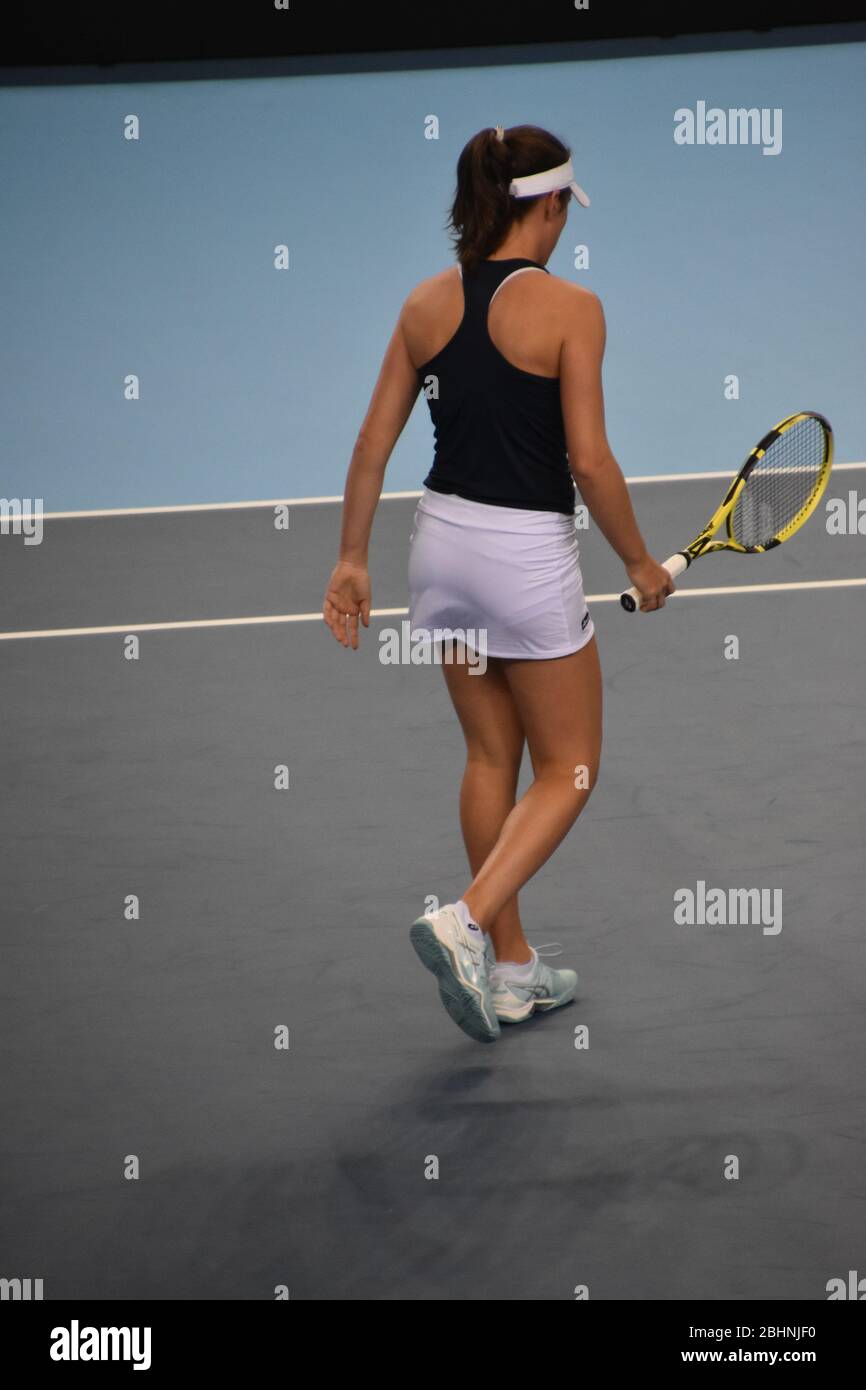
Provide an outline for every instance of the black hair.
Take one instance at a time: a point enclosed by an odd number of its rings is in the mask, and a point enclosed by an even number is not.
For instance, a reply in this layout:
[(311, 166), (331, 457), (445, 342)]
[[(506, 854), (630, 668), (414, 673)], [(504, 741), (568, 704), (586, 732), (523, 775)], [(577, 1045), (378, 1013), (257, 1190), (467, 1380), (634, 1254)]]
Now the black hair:
[[(571, 151), (560, 139), (545, 129), (532, 125), (507, 128), (501, 141), (493, 127), (479, 131), (467, 142), (458, 159), (456, 193), (447, 225), (453, 230), (457, 258), (463, 270), (470, 270), (499, 248), (513, 224), (522, 220), (543, 194), (519, 199), (507, 192), (512, 179), (554, 168), (570, 159)], [(561, 204), (571, 196), (568, 187), (560, 191)]]

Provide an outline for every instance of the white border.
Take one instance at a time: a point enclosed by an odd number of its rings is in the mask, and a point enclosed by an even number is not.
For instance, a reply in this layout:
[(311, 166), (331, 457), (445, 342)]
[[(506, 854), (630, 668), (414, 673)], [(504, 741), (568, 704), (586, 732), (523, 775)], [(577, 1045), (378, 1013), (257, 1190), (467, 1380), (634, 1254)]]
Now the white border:
[[(148, 507), (48, 512), (41, 513), (43, 520), (93, 518), (202, 512), (264, 508), (334, 504), (342, 503), (343, 495), (285, 498), (215, 503), (187, 504)], [(717, 479), (731, 479), (734, 475), (726, 471), (712, 471), (626, 477), (627, 485)], [(399, 500), (422, 497), (421, 489), (404, 491), (382, 492), (379, 501)], [(837, 464), (833, 466), (831, 476), (840, 471), (866, 468), (865, 461)], [(22, 515), (22, 521), (32, 519), (33, 513)]]
[[(128, 635), (144, 632), (152, 632), (324, 621), (321, 612), (299, 614), (273, 615), (203, 620), (190, 620), (61, 629), (5, 632), (0, 634), (0, 641), (121, 634)], [(677, 591), (673, 598), (686, 598), (710, 596), (866, 587), (866, 577), (818, 581), (797, 581), (780, 583), (693, 588)], [(398, 616), (408, 616), (408, 607), (371, 610), (371, 618)], [(587, 604), (620, 602), (620, 593), (586, 595)]]

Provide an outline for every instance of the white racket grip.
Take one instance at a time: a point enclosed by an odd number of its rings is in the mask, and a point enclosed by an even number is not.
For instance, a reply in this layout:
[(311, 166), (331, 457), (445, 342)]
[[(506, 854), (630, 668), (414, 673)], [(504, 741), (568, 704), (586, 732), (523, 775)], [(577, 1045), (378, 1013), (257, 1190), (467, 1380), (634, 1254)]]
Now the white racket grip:
[[(678, 552), (663, 562), (663, 566), (669, 573), (674, 580), (687, 569), (690, 562), (689, 558), (682, 552)], [(640, 592), (633, 587), (621, 594), (620, 601), (623, 608), (628, 612), (633, 613), (638, 607), (640, 600)]]

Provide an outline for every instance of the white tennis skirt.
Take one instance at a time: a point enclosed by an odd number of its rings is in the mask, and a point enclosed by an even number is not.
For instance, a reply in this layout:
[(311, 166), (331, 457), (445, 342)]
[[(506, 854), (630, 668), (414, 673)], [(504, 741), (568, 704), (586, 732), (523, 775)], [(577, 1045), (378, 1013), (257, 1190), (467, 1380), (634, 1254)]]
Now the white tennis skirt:
[[(425, 489), (415, 511), (409, 558), (410, 622), (413, 638), (435, 641), (437, 633), (467, 634), (467, 645), (492, 657), (515, 659), (544, 659), (569, 655), (586, 645), (594, 634), (593, 622), (585, 601), (574, 518), (561, 513), (491, 505)], [(485, 633), (480, 642), (472, 638)]]

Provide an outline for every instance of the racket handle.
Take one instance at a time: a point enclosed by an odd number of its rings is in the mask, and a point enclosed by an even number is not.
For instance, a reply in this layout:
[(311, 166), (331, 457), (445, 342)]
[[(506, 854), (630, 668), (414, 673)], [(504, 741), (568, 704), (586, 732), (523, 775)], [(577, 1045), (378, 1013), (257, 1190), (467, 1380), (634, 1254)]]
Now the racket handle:
[[(678, 552), (663, 562), (663, 566), (669, 573), (674, 580), (686, 570), (691, 562), (690, 557), (683, 552)], [(640, 592), (633, 587), (621, 594), (620, 601), (623, 608), (630, 613), (636, 611), (640, 601)]]

